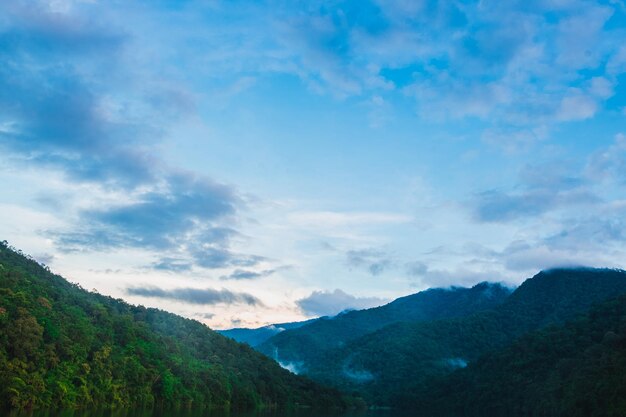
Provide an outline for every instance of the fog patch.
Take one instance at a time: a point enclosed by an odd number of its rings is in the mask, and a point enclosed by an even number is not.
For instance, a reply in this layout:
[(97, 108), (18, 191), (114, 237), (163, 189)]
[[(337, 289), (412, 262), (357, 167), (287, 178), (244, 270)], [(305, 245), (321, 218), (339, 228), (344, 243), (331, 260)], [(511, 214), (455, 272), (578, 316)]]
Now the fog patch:
[(354, 369), (351, 365), (349, 360), (344, 365), (342, 369), (342, 374), (347, 378), (354, 382), (360, 383), (364, 383), (369, 382), (375, 379), (372, 373), (364, 369)]
[(302, 371), (302, 362), (287, 362), (277, 361), (278, 363), (282, 368), (287, 370), (294, 374), (299, 375)]
[(465, 368), (467, 367), (468, 363), (465, 359), (461, 358), (449, 358), (444, 360), (445, 365), (446, 365), (451, 368), (456, 369), (460, 369)]
[(356, 382), (361, 383), (372, 381), (374, 377), (372, 373), (366, 370), (351, 370), (347, 368), (343, 368), (343, 375), (349, 379)]
[(302, 373), (304, 370), (304, 363), (300, 361), (284, 361), (279, 358), (278, 354), (278, 350), (279, 349), (275, 348), (273, 358), (282, 368), (287, 370), (292, 373), (297, 375)]
[(267, 329), (275, 332), (278, 333), (282, 332), (286, 330), (284, 327), (280, 327), (273, 324), (272, 324), (265, 327)]

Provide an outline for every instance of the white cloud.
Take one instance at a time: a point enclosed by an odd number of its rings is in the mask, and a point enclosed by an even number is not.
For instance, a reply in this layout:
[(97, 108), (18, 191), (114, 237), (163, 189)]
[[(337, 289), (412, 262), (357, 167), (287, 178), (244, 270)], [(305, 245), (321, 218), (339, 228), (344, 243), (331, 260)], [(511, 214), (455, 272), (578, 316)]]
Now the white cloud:
[(557, 116), (559, 121), (571, 121), (588, 119), (594, 116), (597, 110), (597, 104), (594, 99), (581, 93), (573, 92), (573, 94), (565, 97), (561, 101)]
[(357, 297), (349, 294), (339, 289), (332, 291), (315, 291), (308, 296), (304, 298), (297, 300), (296, 303), (303, 312), (309, 316), (332, 316), (349, 309), (364, 309), (379, 306), (389, 301), (376, 297)]

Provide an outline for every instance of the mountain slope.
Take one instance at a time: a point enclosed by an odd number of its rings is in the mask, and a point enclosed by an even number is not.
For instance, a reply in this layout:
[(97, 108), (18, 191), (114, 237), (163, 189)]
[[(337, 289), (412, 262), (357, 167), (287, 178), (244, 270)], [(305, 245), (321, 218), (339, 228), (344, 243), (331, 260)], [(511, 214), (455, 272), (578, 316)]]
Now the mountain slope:
[(214, 332), (199, 322), (182, 318), (163, 311), (133, 306), (112, 298), (88, 292), (45, 269), (34, 261), (10, 249), (4, 241), (0, 246), (0, 409), (21, 408), (100, 408), (154, 405), (177, 406), (251, 408), (260, 405), (288, 406), (297, 404), (310, 406), (341, 407), (346, 405), (338, 393), (281, 369), (276, 363), (245, 345), (237, 343)]
[(269, 325), (257, 328), (236, 328), (225, 330), (217, 330), (217, 332), (238, 342), (247, 344), (253, 347), (258, 346), (273, 336), (284, 331), (298, 328), (311, 323), (317, 319), (306, 320), (306, 321), (286, 323), (281, 323)]
[(526, 333), (553, 323), (561, 323), (586, 311), (595, 303), (604, 301), (618, 294), (626, 293), (626, 273), (622, 271), (590, 269), (561, 269), (540, 273), (525, 282), (503, 303), (490, 311), (480, 312), (466, 317), (427, 322), (394, 324), (350, 342), (345, 347), (329, 352), (309, 369), (306, 374), (317, 380), (343, 388), (357, 390), (367, 396), (370, 400), (380, 404), (399, 404), (436, 378), (446, 375), (475, 361), (488, 352), (502, 348)]
[(386, 305), (372, 309), (352, 311), (330, 318), (324, 317), (304, 326), (277, 334), (258, 347), (260, 351), (282, 362), (290, 362), (306, 369), (318, 361), (320, 356), (326, 352), (343, 346), (350, 341), (394, 323), (401, 322), (426, 321), (450, 317), (457, 317), (492, 308), (503, 302), (509, 295), (511, 290), (499, 284), (482, 283), (470, 288), (432, 289), (398, 299)]
[(460, 416), (516, 416), (619, 417), (626, 415), (626, 313), (626, 296), (621, 296), (599, 306), (583, 317), (559, 327), (553, 327), (524, 336), (510, 347), (484, 357), (475, 363), (445, 378), (412, 398), (412, 403), (427, 415)]

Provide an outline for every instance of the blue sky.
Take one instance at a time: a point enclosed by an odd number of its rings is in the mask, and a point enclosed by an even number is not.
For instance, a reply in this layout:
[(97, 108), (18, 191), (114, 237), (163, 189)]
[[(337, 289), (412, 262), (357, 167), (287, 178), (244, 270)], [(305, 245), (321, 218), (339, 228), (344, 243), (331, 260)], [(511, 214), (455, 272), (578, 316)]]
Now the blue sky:
[(0, 236), (86, 288), (192, 317), (218, 328), (261, 325), (372, 306), (432, 286), (469, 285), (485, 280), (517, 283), (546, 267), (579, 265), (626, 267), (626, 5), (621, 1), (594, 2), (558, 0), (541, 2), (364, 0), (340, 1), (157, 1), (17, 0), (0, 4), (0, 205)]

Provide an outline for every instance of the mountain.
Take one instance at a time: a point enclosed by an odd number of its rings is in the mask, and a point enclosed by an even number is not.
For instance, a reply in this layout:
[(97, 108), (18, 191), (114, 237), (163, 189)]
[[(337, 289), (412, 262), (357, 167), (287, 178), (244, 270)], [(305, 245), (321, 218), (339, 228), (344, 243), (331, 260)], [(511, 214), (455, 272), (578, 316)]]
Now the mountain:
[(274, 324), (252, 329), (248, 328), (236, 328), (225, 330), (217, 330), (217, 332), (238, 342), (247, 344), (253, 347), (258, 346), (273, 336), (281, 332), (298, 328), (311, 323), (318, 319), (311, 319), (305, 321), (286, 323), (282, 323)]
[(604, 302), (582, 317), (561, 326), (554, 326), (526, 335), (507, 348), (485, 356), (474, 363), (433, 384), (412, 398), (413, 405), (429, 416), (507, 416), (620, 417), (626, 415), (626, 317), (626, 295)]
[(435, 380), (476, 361), (486, 354), (507, 346), (526, 333), (543, 328), (548, 325), (563, 323), (587, 311), (594, 304), (626, 292), (626, 272), (606, 269), (557, 269), (542, 272), (524, 282), (501, 304), (488, 311), (479, 312), (468, 316), (427, 322), (401, 323), (393, 324), (349, 342), (343, 347), (330, 351), (306, 369), (305, 374), (318, 381), (362, 393), (367, 399), (378, 404), (411, 404), (414, 395)]
[(2, 242), (0, 246), (0, 410), (40, 408), (109, 408), (159, 405), (163, 406), (212, 407), (246, 409), (264, 405), (283, 407), (294, 405), (314, 407), (346, 407), (346, 400), (338, 393), (284, 370), (273, 361), (249, 347), (222, 336), (197, 321), (186, 319), (160, 310), (130, 305), (120, 300), (85, 291), (77, 285), (70, 283)]
[(470, 288), (431, 289), (401, 298), (383, 306), (364, 310), (350, 311), (334, 317), (324, 317), (292, 330), (288, 330), (275, 335), (257, 348), (262, 352), (286, 365), (302, 370), (314, 366), (326, 352), (343, 347), (349, 342), (393, 323), (406, 322), (429, 321), (444, 318), (464, 316), (478, 311), (490, 309), (502, 303), (511, 293), (510, 289), (499, 284), (482, 283)]

